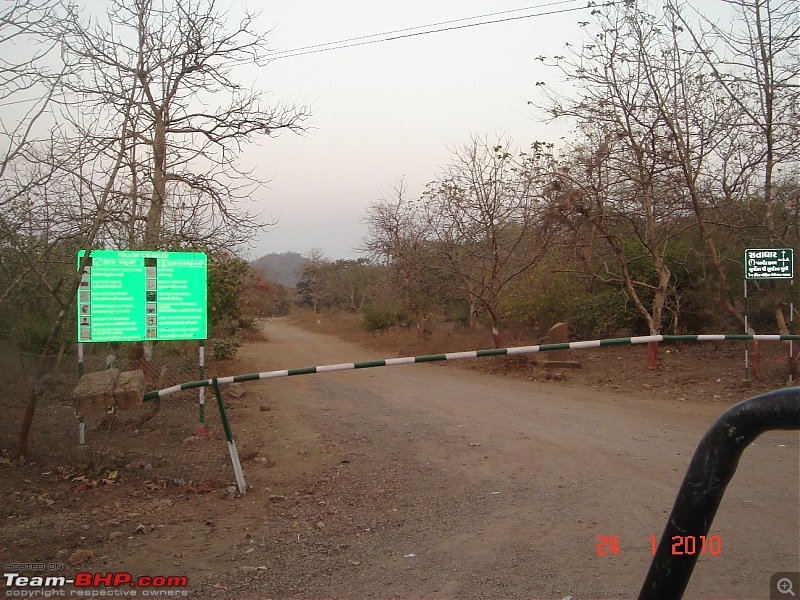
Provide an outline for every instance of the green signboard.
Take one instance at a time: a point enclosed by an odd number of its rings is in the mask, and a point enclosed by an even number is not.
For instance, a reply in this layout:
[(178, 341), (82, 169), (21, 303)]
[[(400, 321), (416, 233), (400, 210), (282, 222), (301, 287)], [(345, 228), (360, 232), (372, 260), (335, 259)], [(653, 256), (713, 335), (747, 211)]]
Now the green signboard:
[(746, 249), (744, 256), (745, 279), (793, 279), (793, 248), (757, 248), (755, 249)]
[[(96, 250), (91, 252), (82, 277), (77, 301), (79, 342), (93, 342), (207, 339), (207, 257), (204, 253)], [(79, 269), (84, 254), (81, 250), (77, 258)]]

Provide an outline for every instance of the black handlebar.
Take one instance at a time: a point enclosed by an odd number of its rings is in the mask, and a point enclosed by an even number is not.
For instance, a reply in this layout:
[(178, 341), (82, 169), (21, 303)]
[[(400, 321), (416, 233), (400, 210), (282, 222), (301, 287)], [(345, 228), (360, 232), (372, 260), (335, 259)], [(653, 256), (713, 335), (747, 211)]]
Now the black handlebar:
[(698, 553), (677, 555), (672, 554), (672, 536), (706, 536), (726, 489), (736, 470), (740, 457), (751, 442), (767, 430), (800, 430), (800, 388), (794, 387), (775, 391), (745, 400), (723, 413), (705, 434), (692, 458), (639, 595), (639, 600), (681, 600), (698, 558)]

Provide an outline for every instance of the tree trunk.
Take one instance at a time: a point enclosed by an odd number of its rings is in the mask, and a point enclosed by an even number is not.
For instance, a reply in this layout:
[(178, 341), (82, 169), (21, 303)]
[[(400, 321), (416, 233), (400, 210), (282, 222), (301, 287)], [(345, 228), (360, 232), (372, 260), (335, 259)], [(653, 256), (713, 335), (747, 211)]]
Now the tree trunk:
[(647, 344), (647, 367), (651, 369), (656, 369), (660, 367), (659, 348), (659, 343), (654, 341)]
[(499, 331), (499, 325), (497, 317), (495, 310), (490, 310), (491, 324), (493, 340), (495, 345), (496, 350), (504, 347), (502, 341)]
[(161, 221), (166, 198), (166, 127), (161, 115), (157, 116), (155, 130), (155, 138), (152, 145), (153, 157), (153, 188), (150, 206), (147, 213), (146, 220), (145, 248), (153, 250), (157, 249), (159, 243), (161, 227)]

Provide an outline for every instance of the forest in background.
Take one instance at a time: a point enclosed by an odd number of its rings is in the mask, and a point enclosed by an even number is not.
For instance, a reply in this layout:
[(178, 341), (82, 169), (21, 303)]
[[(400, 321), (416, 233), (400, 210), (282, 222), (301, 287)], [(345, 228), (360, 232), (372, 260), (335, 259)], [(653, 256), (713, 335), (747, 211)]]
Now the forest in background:
[[(312, 255), (298, 287), (299, 301), (313, 309), (364, 310), (366, 327), (377, 329), (416, 322), (423, 330), (442, 320), (487, 329), (501, 348), (503, 329), (526, 329), (539, 336), (557, 321), (569, 321), (577, 338), (595, 338), (621, 334), (740, 333), (745, 331), (744, 248), (798, 248), (800, 240), (800, 181), (798, 177), (798, 16), (787, 2), (735, 1), (723, 3), (735, 13), (733, 27), (720, 27), (683, 3), (669, 1), (658, 5), (629, 2), (593, 10), (593, 21), (584, 23), (592, 42), (553, 57), (540, 56), (574, 91), (568, 96), (551, 91), (545, 82), (539, 82), (544, 100), (532, 102), (543, 119), (567, 119), (577, 126), (571, 139), (559, 145), (539, 141), (520, 149), (507, 137), (476, 136), (452, 153), (452, 159), (419, 197), (410, 197), (403, 182), (370, 206), (366, 219), (370, 233), (362, 246), (372, 261), (327, 261)], [(786, 281), (749, 281), (748, 330), (789, 334), (794, 288)]]
[[(231, 27), (211, 3), (176, 0), (111, 0), (107, 17), (89, 21), (74, 5), (49, 0), (17, 1), (5, 5), (0, 23), (0, 93), (5, 105), (17, 107), (4, 116), (0, 162), (0, 333), (31, 352), (68, 352), (74, 344), (78, 249), (202, 250), (209, 254), (209, 312), (213, 337), (233, 338), (250, 317), (283, 314), (295, 303), (315, 311), (361, 311), (368, 330), (416, 326), (421, 335), (441, 325), (481, 328), (498, 348), (509, 330), (538, 336), (556, 321), (570, 321), (575, 337), (592, 338), (628, 333), (744, 332), (743, 249), (800, 246), (798, 158), (800, 106), (797, 14), (793, 1), (719, 0), (733, 17), (723, 26), (678, 1), (597, 5), (582, 26), (587, 43), (539, 58), (566, 87), (534, 82), (541, 95), (530, 101), (533, 118), (566, 121), (573, 131), (565, 140), (516, 143), (508, 136), (475, 135), (453, 151), (450, 163), (431, 167), (432, 180), (420, 197), (410, 197), (402, 180), (368, 208), (362, 260), (330, 260), (317, 250), (307, 257), (294, 290), (273, 281), (232, 252), (266, 224), (247, 212), (247, 201), (262, 183), (239, 166), (240, 147), (282, 129), (301, 132), (309, 112), (302, 106), (275, 106), (236, 79), (235, 64), (265, 65), (266, 36), (252, 28), (252, 14)], [(749, 325), (757, 332), (789, 333), (792, 287), (785, 281), (750, 282)]]

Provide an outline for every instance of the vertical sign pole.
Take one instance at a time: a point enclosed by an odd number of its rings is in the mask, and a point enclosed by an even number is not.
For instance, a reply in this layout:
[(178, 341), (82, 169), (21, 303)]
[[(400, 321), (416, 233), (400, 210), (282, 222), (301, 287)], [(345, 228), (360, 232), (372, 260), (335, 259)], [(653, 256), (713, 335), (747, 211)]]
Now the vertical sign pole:
[[(204, 340), (199, 340), (199, 379), (203, 380), (205, 375), (204, 362)], [(201, 386), (199, 389), (199, 423), (202, 425), (205, 421), (204, 395), (205, 387)]]
[[(790, 322), (789, 329), (790, 333), (795, 333), (794, 322), (794, 307), (793, 303), (794, 295), (794, 280), (793, 277), (790, 281)], [(788, 380), (789, 384), (794, 384), (794, 361), (793, 340), (789, 340), (789, 376)]]
[(85, 374), (84, 365), (84, 348), (82, 342), (78, 342), (78, 346), (77, 350), (78, 354), (78, 378), (80, 378)]
[[(195, 429), (195, 436), (201, 436), (205, 435), (209, 432), (205, 420), (205, 386), (201, 386), (199, 389), (199, 422)], [(205, 376), (205, 355), (204, 340), (199, 340), (199, 379), (203, 380)]]
[[(78, 342), (78, 376), (79, 380), (83, 376), (85, 371), (84, 362), (84, 348), (82, 342)], [(83, 415), (75, 413), (78, 420), (78, 429), (79, 445), (85, 445), (85, 423)]]
[[(749, 333), (748, 321), (748, 307), (747, 284), (747, 280), (745, 277), (744, 284), (744, 311), (745, 329), (744, 333), (747, 334)], [(745, 341), (745, 381), (748, 382), (750, 381), (749, 370), (749, 364), (748, 343), (749, 342)]]

